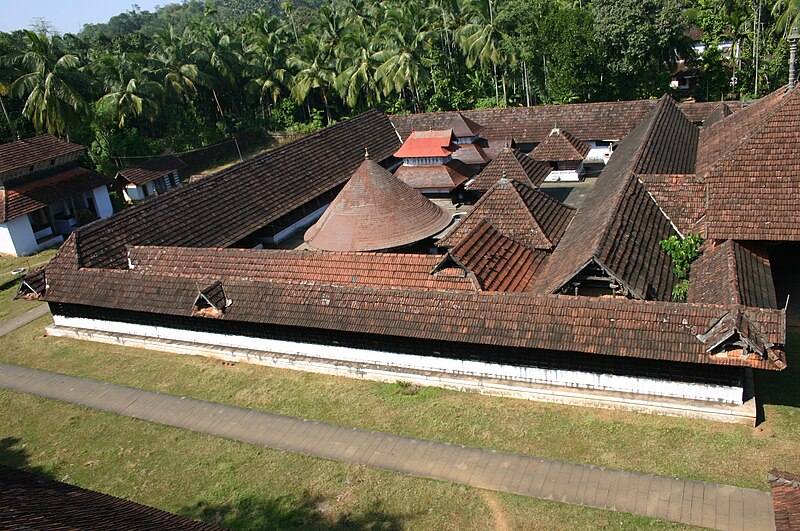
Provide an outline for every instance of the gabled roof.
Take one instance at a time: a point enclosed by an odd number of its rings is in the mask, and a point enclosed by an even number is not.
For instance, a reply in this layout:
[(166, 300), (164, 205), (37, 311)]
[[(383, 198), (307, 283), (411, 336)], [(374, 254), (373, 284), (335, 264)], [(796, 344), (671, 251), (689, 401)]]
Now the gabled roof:
[(92, 170), (81, 167), (74, 167), (67, 170), (39, 178), (24, 184), (0, 190), (0, 222), (4, 223), (10, 220), (43, 208), (58, 200), (85, 192), (112, 183), (109, 178)]
[(452, 190), (468, 180), (476, 171), (465, 165), (462, 161), (454, 159), (442, 165), (422, 166), (413, 166), (401, 165), (394, 173), (395, 177), (416, 190)]
[(643, 145), (633, 170), (637, 174), (691, 174), (695, 172), (695, 164), (697, 156), (697, 144), (700, 132), (698, 128), (682, 113), (671, 97), (664, 95), (659, 101), (654, 112), (652, 125)]
[(548, 136), (538, 145), (532, 150), (529, 156), (533, 159), (546, 162), (565, 161), (576, 161), (583, 160), (591, 149), (589, 145), (575, 137), (567, 131), (555, 127)]
[(0, 145), (0, 174), (66, 155), (84, 151), (84, 146), (67, 142), (49, 134), (41, 135)]
[(188, 167), (182, 160), (173, 155), (166, 155), (147, 160), (134, 166), (123, 169), (118, 172), (118, 175), (130, 182), (139, 185), (143, 185), (155, 179), (165, 176), (171, 172), (180, 170)]
[(632, 171), (639, 164), (643, 152), (659, 134), (653, 130), (656, 123), (663, 122), (662, 114), (671, 113), (672, 101), (662, 97), (655, 110), (632, 131), (619, 145), (614, 155), (599, 177), (596, 185), (588, 195), (541, 274), (537, 275), (536, 290), (551, 294), (565, 286), (588, 265), (594, 262), (618, 279), (632, 296), (644, 299), (669, 300), (675, 278), (670, 260), (660, 245), (660, 241), (676, 233), (668, 219)]
[[(363, 161), (363, 147), (367, 147), (376, 160), (388, 159), (400, 144), (397, 134), (386, 116), (374, 111), (369, 111), (233, 166), (201, 180), (175, 188), (168, 192), (142, 201), (130, 208), (81, 229), (77, 236), (76, 246), (81, 265), (88, 267), (126, 267), (127, 245), (165, 245), (199, 247), (224, 247), (229, 246), (311, 200), (344, 184)], [(357, 149), (347, 149), (342, 146), (362, 146)]]
[(451, 260), (475, 275), (482, 289), (488, 291), (524, 291), (547, 255), (544, 251), (534, 250), (505, 236), (488, 221), (483, 219), (463, 238), (450, 250), (443, 263)]
[(394, 157), (403, 158), (442, 157), (450, 155), (459, 148), (455, 143), (455, 137), (451, 129), (441, 130), (414, 131), (403, 144), (399, 150), (394, 153)]
[(771, 487), (775, 520), (775, 531), (800, 531), (800, 475), (794, 474), (776, 469), (772, 469), (769, 474), (768, 482)]
[(8, 467), (0, 466), (0, 529), (36, 529), (59, 530), (87, 529), (100, 530), (133, 529), (168, 529), (178, 531), (216, 530), (220, 528), (127, 500), (79, 487)]
[(154, 274), (177, 275), (209, 282), (216, 279), (244, 280), (277, 282), (290, 284), (381, 287), (387, 289), (413, 289), (459, 291), (475, 291), (472, 282), (462, 274), (446, 270), (431, 275), (431, 270), (440, 262), (441, 256), (435, 255), (402, 253), (336, 252), (275, 250), (168, 247), (134, 247), (129, 249), (129, 261), (131, 269)]
[(785, 354), (779, 349), (774, 349), (775, 345), (764, 333), (760, 324), (755, 317), (752, 311), (748, 313), (743, 306), (733, 306), (730, 311), (725, 314), (704, 333), (698, 334), (698, 338), (705, 346), (706, 352), (718, 359), (728, 359), (751, 360), (756, 362), (765, 361), (774, 365), (777, 369), (782, 370), (786, 365)]
[(692, 264), (688, 300), (694, 302), (721, 304), (737, 304), (750, 307), (777, 308), (777, 300), (772, 277), (768, 255), (765, 249), (752, 250), (732, 240), (728, 240), (714, 247), (707, 245), (700, 257)]
[(717, 239), (788, 241), (800, 241), (800, 163), (800, 90), (796, 88), (790, 92), (778, 91), (704, 130), (701, 134), (701, 158), (709, 190), (706, 224), (707, 237)]
[(484, 191), (492, 187), (499, 179), (504, 178), (517, 181), (532, 187), (537, 188), (542, 184), (551, 171), (551, 167), (516, 150), (509, 148), (503, 148), (500, 152), (481, 172), (475, 179), (466, 186), (467, 190)]
[(329, 251), (364, 251), (388, 249), (414, 243), (440, 232), (450, 223), (450, 216), (445, 211), (372, 160), (367, 158), (355, 172), (349, 181), (334, 199), (318, 221), (305, 232), (305, 241), (314, 248)]
[(451, 247), (456, 245), (479, 225), (484, 219), (489, 220), (496, 230), (528, 247), (548, 251), (555, 247), (575, 214), (575, 210), (534, 188), (518, 181), (501, 179), (480, 198), (473, 208), (437, 245), (444, 247)]
[(485, 127), (464, 116), (461, 112), (456, 112), (450, 124), (450, 128), (455, 136), (460, 138), (478, 136), (485, 128)]

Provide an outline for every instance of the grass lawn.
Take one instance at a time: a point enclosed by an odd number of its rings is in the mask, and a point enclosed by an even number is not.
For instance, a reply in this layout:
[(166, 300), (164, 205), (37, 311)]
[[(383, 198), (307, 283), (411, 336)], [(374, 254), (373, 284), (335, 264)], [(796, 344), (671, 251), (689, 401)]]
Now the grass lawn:
[[(756, 430), (746, 426), (597, 409), (565, 406), (429, 388), (409, 397), (399, 393), (397, 384), (386, 384), (240, 364), (231, 366), (209, 359), (160, 353), (68, 339), (43, 337), (43, 329), (49, 318), (43, 318), (0, 339), (0, 361), (34, 367), (128, 385), (346, 425), (433, 440), (498, 449), (531, 455), (657, 474), (765, 489), (768, 470), (773, 467), (800, 472), (800, 393), (796, 384), (800, 360), (793, 354), (786, 372), (760, 374), (759, 389), (765, 399), (766, 429)], [(800, 342), (800, 334), (792, 333), (789, 350)]]
[(57, 249), (53, 248), (46, 250), (34, 255), (23, 257), (16, 257), (0, 254), (0, 322), (19, 315), (41, 303), (29, 301), (12, 300), (18, 291), (21, 275), (11, 275), (11, 271), (20, 268), (30, 269), (46, 263), (53, 257)]
[(17, 393), (0, 391), (0, 462), (187, 516), (238, 529), (364, 529), (387, 530), (410, 529), (573, 529), (683, 529), (687, 527), (628, 514), (597, 510), (411, 477), (259, 447), (154, 424)]

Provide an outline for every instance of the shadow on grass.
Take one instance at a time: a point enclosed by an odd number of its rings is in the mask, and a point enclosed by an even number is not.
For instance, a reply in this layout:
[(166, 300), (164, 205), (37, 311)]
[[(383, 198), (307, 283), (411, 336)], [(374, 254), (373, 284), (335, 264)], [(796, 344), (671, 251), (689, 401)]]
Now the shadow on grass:
[(13, 287), (18, 288), (21, 282), (22, 278), (21, 276), (17, 276), (1, 284), (0, 285), (0, 291), (4, 291)]
[(0, 465), (4, 465), (9, 467), (26, 471), (38, 475), (47, 477), (53, 480), (52, 476), (39, 466), (30, 466), (30, 454), (21, 444), (21, 440), (14, 437), (7, 437), (0, 440)]
[(286, 530), (290, 529), (303, 530), (311, 529), (326, 530), (369, 530), (398, 531), (404, 528), (403, 523), (409, 516), (387, 513), (378, 502), (355, 514), (334, 515), (326, 514), (330, 507), (322, 497), (310, 495), (307, 491), (299, 498), (289, 495), (272, 498), (245, 497), (232, 504), (215, 505), (200, 501), (194, 506), (183, 508), (178, 514), (194, 519), (232, 529), (275, 530)]
[(756, 394), (761, 404), (790, 406), (800, 408), (800, 385), (796, 382), (800, 381), (800, 328), (792, 327), (787, 333), (787, 342), (786, 346), (787, 356), (787, 368), (779, 372), (771, 371), (756, 371), (754, 376), (756, 388)]

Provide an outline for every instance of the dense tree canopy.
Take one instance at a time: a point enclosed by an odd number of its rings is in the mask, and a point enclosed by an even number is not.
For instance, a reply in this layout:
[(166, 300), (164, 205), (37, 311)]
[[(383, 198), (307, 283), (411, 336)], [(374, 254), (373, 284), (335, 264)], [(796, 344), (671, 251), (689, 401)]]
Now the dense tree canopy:
[[(0, 34), (0, 142), (12, 139), (14, 132), (24, 135), (48, 131), (85, 143), (99, 168), (110, 168), (125, 156), (147, 156), (166, 149), (181, 151), (216, 141), (236, 132), (249, 129), (315, 128), (375, 106), (384, 111), (399, 112), (656, 97), (670, 90), (670, 79), (680, 61), (700, 75), (694, 97), (701, 100), (760, 96), (785, 82), (787, 47), (784, 36), (798, 16), (798, 0), (779, 0), (761, 5), (735, 0), (549, 0), (313, 0), (288, 2), (247, 0), (186, 1), (149, 12), (135, 9), (112, 18), (107, 24), (86, 25), (80, 35), (54, 35), (24, 30)], [(691, 45), (694, 39), (709, 45), (704, 53), (696, 55)], [(730, 42), (729, 52), (719, 51), (722, 42)]]

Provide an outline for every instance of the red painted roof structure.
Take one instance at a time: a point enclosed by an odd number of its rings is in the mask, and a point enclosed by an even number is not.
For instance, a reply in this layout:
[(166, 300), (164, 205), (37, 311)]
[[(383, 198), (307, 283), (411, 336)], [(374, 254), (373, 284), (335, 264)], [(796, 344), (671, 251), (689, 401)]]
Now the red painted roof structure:
[(305, 241), (316, 249), (330, 251), (368, 251), (394, 248), (417, 242), (440, 232), (450, 223), (450, 217), (444, 210), (398, 179), (374, 161), (367, 158), (356, 171), (322, 216), (305, 234)]
[(445, 130), (414, 131), (404, 143), (398, 151), (394, 153), (394, 157), (403, 158), (446, 157), (456, 151), (458, 147), (455, 143), (455, 137), (451, 129)]

